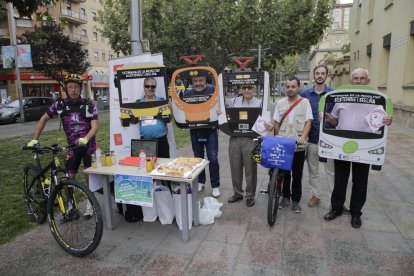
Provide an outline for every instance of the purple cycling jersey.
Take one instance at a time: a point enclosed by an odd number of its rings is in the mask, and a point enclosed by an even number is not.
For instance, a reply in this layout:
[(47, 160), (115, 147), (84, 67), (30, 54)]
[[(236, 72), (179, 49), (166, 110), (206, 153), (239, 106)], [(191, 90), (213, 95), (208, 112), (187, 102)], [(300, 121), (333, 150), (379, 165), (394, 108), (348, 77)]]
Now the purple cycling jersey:
[[(88, 100), (82, 99), (76, 101), (66, 98), (64, 101), (64, 109), (62, 118), (62, 122), (63, 128), (66, 134), (67, 140), (68, 145), (77, 144), (79, 139), (87, 135), (91, 128), (91, 120), (98, 120), (98, 114), (95, 103), (92, 100), (91, 102), (93, 106), (93, 118), (86, 118), (81, 114), (80, 109), (81, 106), (86, 104)], [(49, 108), (47, 112), (48, 116), (52, 118), (58, 116), (57, 107), (58, 102), (54, 102)], [(96, 144), (95, 137), (89, 140), (87, 152), (89, 155), (95, 152), (96, 148)]]

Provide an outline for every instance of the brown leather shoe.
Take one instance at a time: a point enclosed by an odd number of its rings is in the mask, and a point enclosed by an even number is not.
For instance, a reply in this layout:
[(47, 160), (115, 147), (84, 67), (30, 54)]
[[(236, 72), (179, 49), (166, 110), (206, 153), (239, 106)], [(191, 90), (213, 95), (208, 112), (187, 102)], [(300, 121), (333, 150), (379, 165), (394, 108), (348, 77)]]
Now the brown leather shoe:
[(314, 207), (318, 205), (319, 205), (320, 201), (320, 199), (318, 197), (314, 196), (313, 196), (309, 199), (308, 203), (308, 207)]
[(243, 199), (243, 196), (239, 195), (235, 195), (237, 194), (234, 195), (228, 199), (229, 204), (230, 203), (234, 203), (235, 202)]

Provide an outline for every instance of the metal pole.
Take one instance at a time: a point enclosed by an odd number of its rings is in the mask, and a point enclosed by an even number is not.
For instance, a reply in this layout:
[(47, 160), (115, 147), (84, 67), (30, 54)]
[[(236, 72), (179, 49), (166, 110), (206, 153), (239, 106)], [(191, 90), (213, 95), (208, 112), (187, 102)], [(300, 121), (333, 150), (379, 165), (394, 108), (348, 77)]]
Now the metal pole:
[(273, 103), (275, 100), (276, 90), (278, 86), (277, 83), (277, 76), (276, 78), (277, 72), (276, 68), (275, 66), (274, 74), (273, 89)]
[(261, 44), (259, 44), (258, 49), (258, 69), (261, 69), (261, 49), (262, 51), (261, 47)]
[(130, 12), (131, 32), (131, 55), (138, 55), (142, 54), (142, 47), (141, 40), (142, 30), (141, 9), (141, 0), (132, 0), (130, 1), (131, 7)]
[(10, 38), (12, 46), (14, 46), (14, 60), (16, 76), (17, 87), (19, 100), (20, 112), (20, 120), (21, 122), (25, 122), (25, 118), (24, 113), (22, 97), (23, 97), (22, 92), (22, 87), (19, 68), (18, 60), (17, 47), (16, 28), (13, 5), (10, 1), (8, 4), (7, 2), (8, 11), (8, 15), (10, 31), (11, 38)]
[(282, 71), (280, 71), (279, 86), (279, 95), (282, 96), (282, 90), (281, 92), (282, 88)]

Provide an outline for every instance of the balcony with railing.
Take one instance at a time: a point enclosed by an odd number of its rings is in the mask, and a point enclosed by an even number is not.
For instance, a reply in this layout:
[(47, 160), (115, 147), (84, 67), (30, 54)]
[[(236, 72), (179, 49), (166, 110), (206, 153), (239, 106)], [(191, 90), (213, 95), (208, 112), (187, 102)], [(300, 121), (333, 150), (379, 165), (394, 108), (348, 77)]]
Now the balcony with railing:
[(16, 27), (19, 28), (33, 28), (34, 26), (32, 19), (24, 18), (18, 18), (20, 19), (16, 19)]
[(63, 19), (75, 24), (86, 24), (87, 22), (87, 15), (82, 13), (78, 10), (77, 10), (62, 8), (61, 11), (61, 19)]
[(68, 36), (70, 40), (70, 41), (75, 42), (79, 42), (81, 44), (88, 44), (89, 42), (88, 36), (86, 35), (79, 34), (75, 33), (64, 32), (64, 35)]

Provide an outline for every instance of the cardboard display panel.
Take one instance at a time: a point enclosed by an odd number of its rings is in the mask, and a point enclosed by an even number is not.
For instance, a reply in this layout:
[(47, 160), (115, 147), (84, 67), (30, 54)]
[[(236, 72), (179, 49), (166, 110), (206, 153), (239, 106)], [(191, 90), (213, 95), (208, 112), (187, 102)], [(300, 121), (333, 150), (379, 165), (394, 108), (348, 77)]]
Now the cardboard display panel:
[(321, 118), (320, 131), (320, 138), (318, 150), (320, 157), (364, 163), (381, 166), (384, 163), (388, 126), (383, 124), (383, 119), (388, 116), (392, 116), (392, 102), (385, 94), (375, 91), (372, 87), (366, 86), (349, 85), (347, 86), (342, 86), (324, 96), (319, 103), (319, 110)]
[(269, 88), (269, 80), (268, 73), (264, 71), (253, 71), (249, 69), (242, 69), (244, 70), (225, 71), (219, 75), (219, 84), (220, 106), (221, 113), (219, 116), (219, 129), (230, 136), (239, 136), (256, 137), (259, 135), (251, 129), (260, 115), (266, 121), (270, 122), (270, 111), (268, 110)]
[(218, 77), (216, 72), (213, 68), (206, 66), (193, 66), (183, 68), (176, 71), (173, 74), (171, 82), (171, 94), (174, 119), (178, 127), (183, 128), (203, 128), (217, 126), (217, 114), (216, 114), (218, 99)]
[[(128, 126), (131, 124), (137, 124), (140, 120), (147, 119), (162, 119), (169, 122), (171, 117), (171, 111), (168, 100), (168, 92), (165, 71), (166, 71), (164, 66), (151, 65), (146, 66), (124, 67), (117, 69), (116, 73), (115, 84), (118, 90), (121, 118), (123, 126)], [(144, 81), (147, 79), (152, 79), (156, 81), (156, 86), (155, 95), (158, 100), (146, 102), (142, 100), (144, 96)]]

